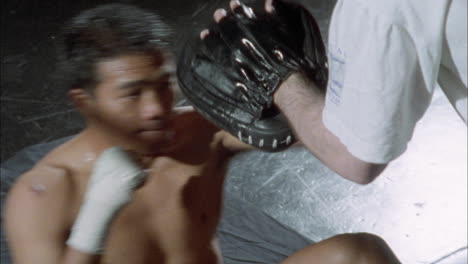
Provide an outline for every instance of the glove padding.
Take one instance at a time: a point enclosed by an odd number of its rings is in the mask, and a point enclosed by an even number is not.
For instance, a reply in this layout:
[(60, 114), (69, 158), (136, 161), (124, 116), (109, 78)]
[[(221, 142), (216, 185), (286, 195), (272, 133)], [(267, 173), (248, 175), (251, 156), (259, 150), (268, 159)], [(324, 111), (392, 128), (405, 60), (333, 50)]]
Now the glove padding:
[(295, 142), (293, 132), (283, 115), (279, 113), (273, 104), (273, 95), (281, 83), (293, 73), (301, 71), (321, 89), (325, 89), (328, 77), (327, 60), (325, 49), (318, 26), (311, 14), (302, 6), (275, 1), (274, 5), (275, 11), (271, 15), (262, 10), (254, 11), (244, 4), (238, 7), (219, 22), (211, 25), (208, 36), (201, 40), (198, 36), (187, 42), (179, 58), (177, 75), (181, 89), (197, 110), (206, 118), (245, 142), (265, 150), (274, 151), (283, 149)]

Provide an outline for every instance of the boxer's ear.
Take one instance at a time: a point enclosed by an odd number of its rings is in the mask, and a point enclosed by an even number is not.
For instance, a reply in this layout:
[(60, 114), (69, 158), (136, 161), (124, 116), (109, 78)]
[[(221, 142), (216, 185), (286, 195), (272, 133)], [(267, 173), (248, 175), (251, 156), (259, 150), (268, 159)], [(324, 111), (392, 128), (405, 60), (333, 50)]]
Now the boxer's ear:
[(82, 113), (87, 111), (90, 106), (92, 99), (91, 95), (85, 90), (81, 88), (72, 88), (68, 93), (68, 95), (74, 106)]

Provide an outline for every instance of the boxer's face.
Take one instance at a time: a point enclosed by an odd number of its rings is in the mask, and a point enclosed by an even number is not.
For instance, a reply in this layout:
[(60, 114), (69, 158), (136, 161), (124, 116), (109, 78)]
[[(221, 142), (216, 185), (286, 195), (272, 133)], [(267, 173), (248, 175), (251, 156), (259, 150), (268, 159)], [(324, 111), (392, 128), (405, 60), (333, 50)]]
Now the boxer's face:
[(98, 62), (96, 66), (97, 75), (99, 79), (94, 91), (94, 104), (91, 108), (91, 114), (96, 124), (120, 139), (130, 148), (147, 153), (168, 144), (171, 126), (169, 121), (173, 102), (173, 90), (172, 86), (174, 69), (173, 65), (165, 55), (160, 53), (152, 55), (142, 54), (125, 55)]

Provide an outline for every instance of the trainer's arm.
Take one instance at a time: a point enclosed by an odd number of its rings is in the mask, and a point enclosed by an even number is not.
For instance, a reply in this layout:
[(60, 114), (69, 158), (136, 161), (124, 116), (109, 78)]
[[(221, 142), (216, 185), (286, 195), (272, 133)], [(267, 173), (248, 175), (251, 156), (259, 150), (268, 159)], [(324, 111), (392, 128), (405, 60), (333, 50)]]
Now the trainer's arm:
[(81, 264), (96, 263), (100, 260), (98, 256), (79, 252), (66, 246), (65, 241), (68, 236), (67, 226), (70, 219), (69, 213), (70, 201), (70, 196), (73, 192), (73, 183), (64, 170), (53, 168), (39, 168), (25, 174), (20, 179), (12, 188), (9, 194), (4, 213), (5, 221), (5, 228), (9, 247), (13, 258), (13, 262), (19, 264)]
[(317, 89), (313, 83), (309, 81), (300, 74), (297, 73), (290, 76), (280, 87), (274, 95), (274, 100), (277, 105), (289, 120), (299, 139), (313, 154), (332, 170), (343, 177), (359, 184), (367, 184), (374, 180), (385, 168), (387, 164), (376, 164), (365, 162), (353, 156), (334, 134), (331, 133), (324, 125), (322, 119), (322, 113), (324, 106), (325, 95)]

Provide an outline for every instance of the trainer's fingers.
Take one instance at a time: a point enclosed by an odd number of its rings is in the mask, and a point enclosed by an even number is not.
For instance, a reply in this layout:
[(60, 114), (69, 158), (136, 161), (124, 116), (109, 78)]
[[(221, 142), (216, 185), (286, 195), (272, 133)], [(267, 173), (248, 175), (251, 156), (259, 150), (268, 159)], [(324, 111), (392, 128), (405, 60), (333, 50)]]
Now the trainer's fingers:
[(200, 34), (200, 38), (203, 39), (209, 34), (209, 29), (205, 29), (201, 31)]
[(266, 0), (265, 3), (265, 10), (269, 13), (270, 13), (274, 12), (273, 1), (274, 0)]
[(213, 16), (215, 21), (215, 22), (219, 23), (218, 22), (227, 15), (227, 13), (225, 9), (220, 8), (215, 11)]
[(241, 6), (241, 4), (239, 0), (231, 0), (230, 3), (230, 7), (233, 12), (236, 8)]

